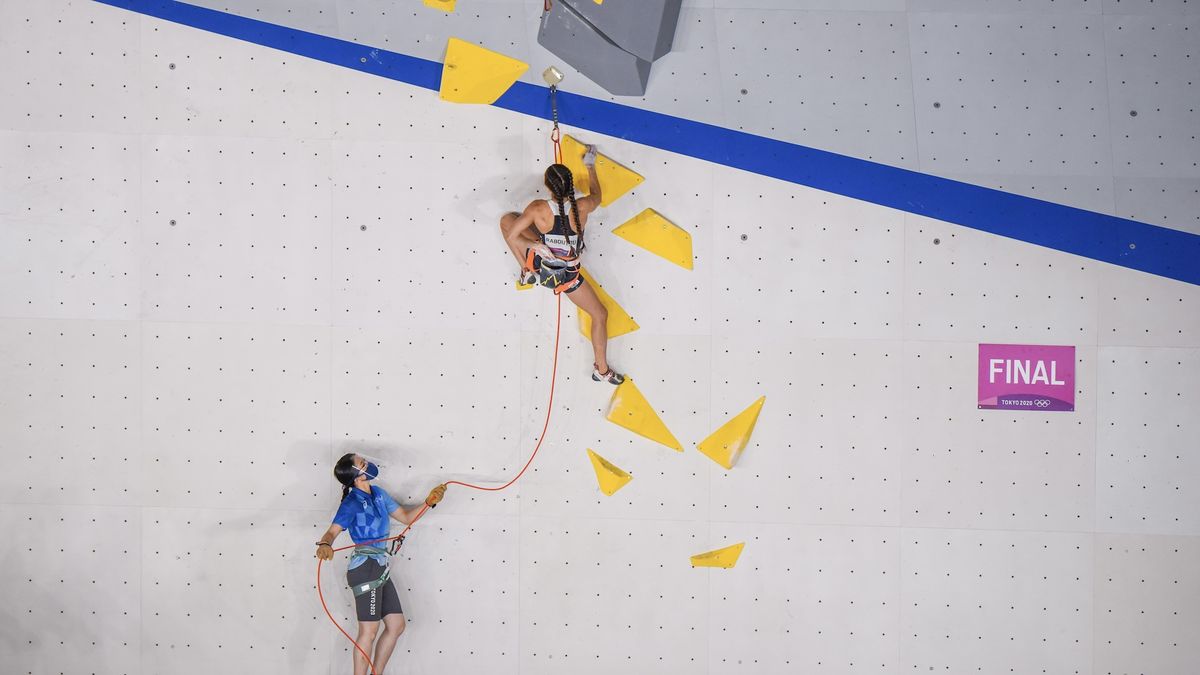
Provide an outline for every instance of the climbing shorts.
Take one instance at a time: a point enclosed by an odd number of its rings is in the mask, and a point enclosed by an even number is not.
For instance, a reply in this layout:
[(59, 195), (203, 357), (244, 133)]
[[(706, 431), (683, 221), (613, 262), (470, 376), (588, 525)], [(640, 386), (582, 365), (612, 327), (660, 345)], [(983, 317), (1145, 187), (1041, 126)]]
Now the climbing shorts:
[[(403, 614), (398, 594), (390, 577), (384, 584), (368, 592), (355, 596), (357, 619), (361, 622), (378, 621), (388, 614)], [(384, 566), (375, 560), (367, 558), (363, 563), (347, 572), (347, 582), (351, 588), (377, 580), (382, 576), (385, 570)]]

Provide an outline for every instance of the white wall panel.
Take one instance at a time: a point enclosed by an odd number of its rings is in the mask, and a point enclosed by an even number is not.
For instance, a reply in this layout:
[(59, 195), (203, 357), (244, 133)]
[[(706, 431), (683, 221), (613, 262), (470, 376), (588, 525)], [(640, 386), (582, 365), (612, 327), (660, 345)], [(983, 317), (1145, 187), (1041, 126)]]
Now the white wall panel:
[(1196, 537), (1128, 535), (1097, 535), (1095, 542), (1095, 570), (1094, 629), (1097, 670), (1105, 672), (1127, 672), (1135, 670), (1144, 672), (1179, 673), (1189, 672), (1200, 659), (1200, 646), (1193, 638), (1200, 626), (1200, 616), (1195, 609), (1200, 590), (1194, 571), (1200, 562)]
[(1094, 584), (1092, 539), (1089, 535), (1058, 532), (1021, 533), (1000, 531), (924, 530), (904, 529), (901, 535), (901, 621), (904, 638), (900, 646), (902, 667), (916, 671), (1003, 673), (1018, 672), (1105, 672), (1103, 664), (1093, 664), (1093, 633), (1091, 623)]
[(727, 126), (760, 135), (906, 167), (917, 167), (917, 140), (914, 134), (913, 102), (908, 39), (903, 15), (881, 12), (827, 12), (736, 9), (716, 12)]
[(86, 504), (129, 505), (139, 503), (148, 491), (142, 472), (141, 424), (143, 400), (141, 381), (142, 338), (137, 322), (115, 322), (18, 319), (0, 319), (0, 380), (6, 384), (0, 390), (0, 446), (8, 466), (0, 475), (0, 489), (5, 495), (4, 504)]
[(4, 584), (6, 603), (2, 613), (5, 626), (0, 642), (8, 672), (82, 672), (84, 667), (114, 673), (140, 673), (145, 648), (142, 584), (143, 511), (138, 507), (37, 504), (15, 504), (8, 500), (0, 510), (0, 521), (6, 531), (19, 534), (19, 541), (10, 542), (0, 553), (0, 561), (9, 572)]
[(787, 336), (869, 338), (894, 338), (901, 334), (904, 220), (900, 213), (776, 181), (766, 181), (735, 172), (726, 173), (713, 197), (715, 214), (714, 249), (718, 252), (714, 278), (714, 332), (718, 334), (743, 334), (764, 331)]
[(320, 327), (284, 327), (265, 324), (159, 323), (144, 322), (141, 335), (141, 414), (142, 476), (145, 503), (157, 506), (204, 508), (309, 508), (325, 502), (329, 488), (312, 483), (330, 475), (331, 390), (329, 329)]
[(1101, 531), (1196, 535), (1200, 528), (1200, 515), (1195, 508), (1197, 496), (1194, 486), (1200, 475), (1200, 458), (1196, 454), (1196, 434), (1194, 414), (1200, 404), (1200, 353), (1193, 349), (1101, 347), (1098, 358), (1100, 403), (1097, 428), (1096, 467), (1097, 529)]
[[(704, 667), (704, 655), (709, 638), (706, 623), (710, 593), (704, 571), (690, 569), (686, 555), (690, 549), (707, 547), (707, 523), (648, 519), (563, 519), (547, 517), (525, 517), (521, 529), (521, 673), (576, 673), (631, 672), (689, 673)], [(643, 600), (654, 598), (648, 606)]]
[(330, 315), (330, 181), (331, 143), (319, 140), (212, 138), (189, 136), (153, 136), (145, 138), (142, 164), (146, 177), (142, 197), (142, 246), (149, 252), (142, 260), (144, 318), (168, 321), (262, 321), (291, 324), (326, 324)]
[[(714, 537), (747, 543), (736, 569), (705, 571), (710, 576), (709, 673), (885, 673), (897, 671), (901, 634), (898, 620), (901, 610), (901, 545), (898, 529), (731, 523), (713, 522)], [(787, 584), (770, 583), (769, 578), (787, 578)]]
[(1200, 135), (1195, 131), (1200, 125), (1200, 82), (1196, 76), (1196, 63), (1200, 56), (1200, 42), (1195, 37), (1200, 29), (1200, 16), (1193, 14), (1185, 16), (1165, 15), (1120, 16), (1108, 17), (1105, 23), (1114, 169), (1120, 176), (1200, 178)]
[[(388, 673), (766, 673), (1025, 672), (1190, 674), (1197, 655), (1197, 463), (1191, 417), (1199, 402), (1200, 294), (1196, 287), (603, 137), (566, 129), (646, 178), (591, 221), (587, 266), (642, 327), (609, 343), (611, 364), (630, 375), (686, 450), (679, 454), (605, 421), (612, 386), (589, 380), (593, 352), (565, 298), (553, 417), (536, 461), (513, 489), (493, 495), (457, 487), (413, 530), (396, 562), (396, 583), (410, 623)], [(517, 267), (498, 236), (497, 217), (536, 198), (549, 153), (548, 124), (489, 107), (442, 104), (434, 93), (93, 3), (0, 1), (0, 83), (18, 94), (0, 102), (0, 442), (0, 520), (13, 541), (0, 554), (8, 574), (0, 657), (14, 673), (349, 673), (350, 649), (316, 602), (313, 547), (338, 502), (329, 467), (340, 454), (361, 449), (384, 462), (383, 486), (408, 505), (448, 478), (497, 486), (518, 471), (543, 433), (557, 308), (550, 293), (512, 289)], [(1168, 226), (1194, 229), (1191, 103), (1195, 8), (1179, 2), (863, 0), (851, 4), (689, 1), (674, 52), (657, 64), (648, 97), (626, 103)], [(460, 0), (457, 12), (358, 0), (232, 3), (239, 14), (436, 60), (453, 34), (530, 61), (532, 83), (550, 59), (532, 40), (538, 5)], [(976, 409), (976, 348), (982, 341), (1075, 345), (1076, 411), (1039, 416)], [(692, 233), (696, 269), (684, 271), (609, 232), (648, 207)], [(728, 472), (695, 450), (696, 443), (763, 394), (768, 398), (744, 457)], [(322, 586), (341, 625), (354, 628), (343, 555), (327, 566)], [(635, 477), (611, 498), (599, 493), (588, 447)], [(688, 556), (742, 541), (747, 545), (735, 569), (692, 569)], [(570, 72), (566, 89), (602, 96)]]
[[(0, 100), (0, 128), (5, 130), (69, 132), (62, 140), (78, 132), (99, 131), (120, 134), (141, 134), (147, 120), (141, 98), (145, 84), (140, 76), (141, 46), (140, 17), (90, 2), (49, 2), (29, 3), (16, 0), (0, 1), (0, 24), (6, 27), (0, 42), (0, 90), (6, 93)], [(79, 35), (79, 40), (61, 39), (62, 35)]]
[(1192, 287), (1179, 285), (1157, 277), (1105, 266), (1099, 277), (1098, 340), (1100, 345), (1188, 347), (1195, 346), (1200, 336), (1200, 298)]
[(326, 663), (343, 647), (331, 638), (321, 606), (313, 603), (315, 563), (310, 546), (298, 546), (300, 539), (319, 536), (313, 513), (283, 510), (152, 508), (143, 510), (140, 596), (142, 607), (143, 672), (202, 673), (224, 668), (312, 673), (328, 672)]

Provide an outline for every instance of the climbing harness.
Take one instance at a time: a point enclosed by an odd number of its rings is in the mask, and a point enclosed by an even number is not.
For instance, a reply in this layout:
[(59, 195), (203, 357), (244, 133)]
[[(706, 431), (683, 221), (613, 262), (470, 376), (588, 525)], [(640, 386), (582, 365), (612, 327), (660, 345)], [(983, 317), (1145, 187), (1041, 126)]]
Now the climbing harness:
[(537, 284), (552, 289), (556, 296), (562, 293), (570, 293), (582, 285), (583, 279), (580, 274), (577, 259), (573, 261), (567, 261), (540, 255), (531, 247), (526, 254), (525, 270), (532, 273)]
[(358, 545), (354, 547), (352, 558), (358, 556), (373, 558), (383, 557), (386, 561), (383, 565), (383, 571), (379, 578), (363, 584), (357, 584), (351, 588), (356, 597), (375, 591), (386, 583), (390, 577), (390, 560), (398, 551), (405, 537), (401, 536), (391, 542), (387, 548), (370, 545)]

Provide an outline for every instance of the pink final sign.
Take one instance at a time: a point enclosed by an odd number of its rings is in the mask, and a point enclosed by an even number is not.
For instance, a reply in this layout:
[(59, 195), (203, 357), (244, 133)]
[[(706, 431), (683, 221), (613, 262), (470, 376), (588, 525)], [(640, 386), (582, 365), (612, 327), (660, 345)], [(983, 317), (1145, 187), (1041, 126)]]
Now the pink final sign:
[(980, 344), (978, 354), (978, 408), (985, 409), (1056, 411), (1073, 411), (1075, 391), (1075, 346), (1063, 346)]

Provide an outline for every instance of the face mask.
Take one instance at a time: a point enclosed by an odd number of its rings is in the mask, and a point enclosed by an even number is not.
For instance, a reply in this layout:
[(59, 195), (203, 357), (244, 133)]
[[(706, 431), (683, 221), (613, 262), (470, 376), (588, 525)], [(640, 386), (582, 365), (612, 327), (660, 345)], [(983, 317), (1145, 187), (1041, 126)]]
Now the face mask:
[(375, 463), (368, 462), (365, 470), (360, 469), (360, 474), (365, 476), (369, 480), (376, 480), (379, 475), (379, 469)]

